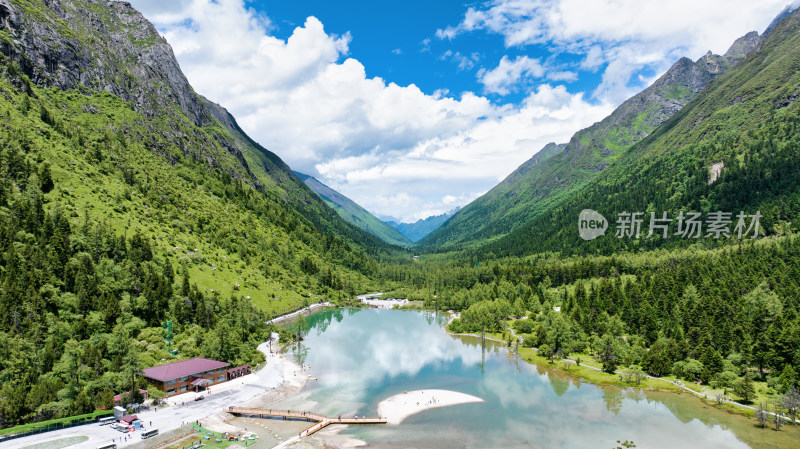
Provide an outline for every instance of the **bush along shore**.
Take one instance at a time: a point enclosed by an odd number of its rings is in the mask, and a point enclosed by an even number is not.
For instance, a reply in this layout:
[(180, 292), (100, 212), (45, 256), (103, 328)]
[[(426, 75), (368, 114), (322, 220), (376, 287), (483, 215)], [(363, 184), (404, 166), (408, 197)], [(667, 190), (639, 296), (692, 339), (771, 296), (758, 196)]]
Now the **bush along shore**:
[(785, 423), (799, 424), (798, 414), (800, 407), (800, 390), (791, 386), (784, 394), (774, 394), (766, 383), (754, 381), (751, 376), (746, 375), (731, 389), (721, 388), (717, 385), (707, 385), (682, 379), (677, 376), (661, 377), (648, 374), (638, 365), (621, 366), (607, 359), (613, 355), (602, 353), (602, 346), (598, 353), (586, 352), (567, 355), (545, 343), (538, 347), (532, 347), (531, 335), (521, 334), (514, 329), (531, 331), (528, 317), (500, 321), (500, 331), (492, 326), (491, 332), (464, 332), (465, 328), (474, 330), (476, 326), (464, 325), (460, 316), (453, 313), (446, 327), (450, 335), (475, 337), (506, 345), (528, 363), (559, 370), (594, 384), (628, 388), (632, 387), (656, 391), (688, 392), (707, 403), (729, 412), (751, 417), (764, 427), (769, 424), (778, 429)]

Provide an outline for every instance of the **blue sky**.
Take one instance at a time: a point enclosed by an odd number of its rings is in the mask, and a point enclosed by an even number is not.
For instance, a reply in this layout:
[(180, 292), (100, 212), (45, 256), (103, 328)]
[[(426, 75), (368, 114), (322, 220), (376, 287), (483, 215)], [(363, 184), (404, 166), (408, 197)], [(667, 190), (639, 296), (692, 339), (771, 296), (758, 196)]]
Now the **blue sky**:
[[(402, 85), (415, 84), (428, 95), (445, 88), (452, 97), (466, 91), (479, 92), (487, 95), (492, 101), (504, 103), (517, 103), (524, 98), (527, 86), (523, 85), (506, 95), (483, 91), (483, 86), (476, 75), (482, 67), (497, 65), (503, 56), (514, 58), (523, 56), (545, 59), (555, 56), (560, 64), (575, 65), (580, 63), (582, 56), (565, 52), (554, 53), (547, 45), (536, 45), (505, 47), (503, 35), (488, 33), (470, 33), (453, 40), (444, 40), (436, 37), (436, 30), (460, 22), (466, 10), (465, 2), (448, 0), (391, 2), (369, 1), (348, 2), (345, 9), (340, 2), (322, 1), (267, 1), (250, 1), (248, 5), (272, 18), (272, 35), (286, 40), (296, 27), (302, 25), (308, 16), (315, 16), (324, 24), (327, 32), (341, 35), (349, 32), (353, 38), (350, 43), (348, 56), (364, 62), (367, 77), (377, 76)], [(567, 90), (573, 93), (595, 90), (601, 79), (601, 70), (582, 70), (579, 78), (566, 84)]]
[(671, 0), (499, 0), (469, 2), (412, 0), (401, 2), (369, 1), (131, 0), (132, 4), (151, 20), (170, 43), (183, 70), (196, 91), (227, 108), (248, 134), (286, 161), (293, 169), (315, 176), (376, 214), (411, 221), (462, 206), (487, 191), (549, 142), (565, 142), (579, 130), (599, 121), (627, 98), (650, 84), (682, 55), (696, 60), (708, 50), (723, 54), (734, 39), (750, 31), (763, 31), (787, 0)]

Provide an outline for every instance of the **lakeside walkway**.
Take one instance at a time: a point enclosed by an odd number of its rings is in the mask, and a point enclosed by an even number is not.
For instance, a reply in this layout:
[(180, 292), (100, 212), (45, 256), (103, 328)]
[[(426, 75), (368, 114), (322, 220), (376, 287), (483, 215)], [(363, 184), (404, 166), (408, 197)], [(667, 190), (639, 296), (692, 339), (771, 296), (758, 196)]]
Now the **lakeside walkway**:
[(344, 417), (332, 418), (308, 412), (287, 410), (268, 410), (256, 408), (240, 407), (231, 406), (223, 412), (235, 415), (239, 415), (256, 416), (260, 418), (274, 417), (288, 419), (301, 419), (309, 421), (316, 421), (316, 424), (300, 433), (300, 436), (308, 436), (322, 429), (331, 424), (387, 424), (387, 419), (383, 418), (369, 417)]
[(335, 306), (334, 304), (326, 301), (321, 303), (315, 303), (303, 308), (290, 313), (287, 313), (274, 318), (266, 322), (266, 324), (276, 324), (284, 322), (293, 320), (301, 314), (309, 314), (317, 309), (324, 307), (331, 307)]

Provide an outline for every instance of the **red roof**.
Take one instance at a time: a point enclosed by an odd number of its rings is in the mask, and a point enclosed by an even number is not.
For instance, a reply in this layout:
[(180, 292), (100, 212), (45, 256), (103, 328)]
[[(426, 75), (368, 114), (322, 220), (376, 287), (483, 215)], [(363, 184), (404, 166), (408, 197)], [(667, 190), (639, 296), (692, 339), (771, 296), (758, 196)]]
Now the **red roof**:
[(125, 415), (121, 418), (121, 422), (123, 422), (129, 424), (134, 422), (135, 421), (139, 420), (140, 419), (136, 416), (138, 415)]
[[(118, 402), (127, 397), (130, 396), (130, 392), (125, 392), (114, 396), (113, 398), (115, 402)], [(142, 394), (145, 399), (147, 399), (149, 394), (147, 390), (139, 389), (140, 394)]]
[(248, 364), (246, 365), (244, 365), (229, 369), (228, 370), (229, 373), (234, 373), (238, 371), (243, 371), (252, 369), (250, 368), (252, 367)]
[(229, 363), (212, 360), (204, 358), (195, 358), (186, 360), (149, 368), (144, 370), (144, 376), (151, 379), (161, 381), (166, 381), (192, 375), (202, 376), (203, 372), (229, 366)]

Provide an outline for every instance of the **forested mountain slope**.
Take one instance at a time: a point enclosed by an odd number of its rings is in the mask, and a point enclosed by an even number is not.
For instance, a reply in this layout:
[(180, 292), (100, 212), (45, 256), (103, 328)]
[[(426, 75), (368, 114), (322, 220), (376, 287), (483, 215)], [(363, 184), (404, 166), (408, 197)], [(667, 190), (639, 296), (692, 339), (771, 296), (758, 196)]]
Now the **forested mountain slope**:
[(280, 159), (248, 138), (225, 110), (196, 94), (180, 71), (171, 50), (153, 27), (127, 3), (89, 0), (0, 0), (0, 315), (0, 426), (78, 414), (112, 405), (112, 395), (145, 385), (133, 372), (173, 358), (165, 346), (162, 322), (172, 320), (178, 357), (204, 356), (235, 363), (256, 363), (264, 356), (254, 349), (269, 331), (263, 324), (270, 314), (296, 308), (321, 296), (333, 300), (369, 288), (379, 269), (376, 257), (394, 257), (394, 248), (342, 220), (299, 180)]
[(412, 242), (394, 228), (380, 220), (369, 212), (346, 196), (324, 184), (314, 177), (297, 172), (295, 173), (309, 188), (320, 196), (326, 204), (337, 212), (346, 221), (380, 238), (387, 243), (402, 246), (406, 246)]
[(272, 192), (300, 212), (319, 229), (345, 236), (359, 243), (381, 246), (380, 241), (337, 218), (294, 174), (282, 160), (249, 138), (225, 109), (194, 92), (180, 69), (170, 46), (151, 24), (127, 2), (87, 0), (70, 1), (0, 0), (0, 39), (3, 53), (37, 86), (82, 91), (108, 92), (130, 104), (134, 111), (142, 115), (149, 131), (158, 136), (145, 142), (149, 149), (166, 157), (171, 153), (180, 153), (260, 191)]
[[(697, 240), (679, 238), (621, 239), (607, 236), (588, 242), (581, 241), (577, 231), (578, 214), (585, 208), (595, 209), (614, 223), (618, 213), (635, 211), (664, 213), (675, 219), (680, 211), (721, 211), (736, 214), (742, 211), (752, 214), (761, 211), (761, 235), (778, 235), (788, 233), (800, 217), (800, 139), (797, 132), (800, 115), (800, 15), (797, 11), (774, 26), (768, 36), (743, 60), (726, 73), (708, 84), (701, 94), (642, 141), (635, 145), (592, 182), (502, 239), (486, 246), (480, 251), (504, 254), (522, 254), (547, 250), (558, 250), (570, 253), (608, 252), (690, 244)], [(712, 166), (723, 167), (718, 180), (711, 173)], [(713, 245), (722, 242), (705, 238), (705, 244)]]
[(506, 234), (559, 202), (593, 179), (637, 142), (645, 137), (695, 97), (706, 84), (732, 67), (761, 41), (756, 31), (737, 39), (724, 56), (715, 55), (710, 52), (695, 61), (685, 58), (680, 59), (663, 75), (650, 86), (626, 101), (601, 121), (576, 133), (566, 145), (549, 144), (494, 188), (462, 209), (444, 225), (419, 243), (423, 250), (445, 250), (474, 246)]

